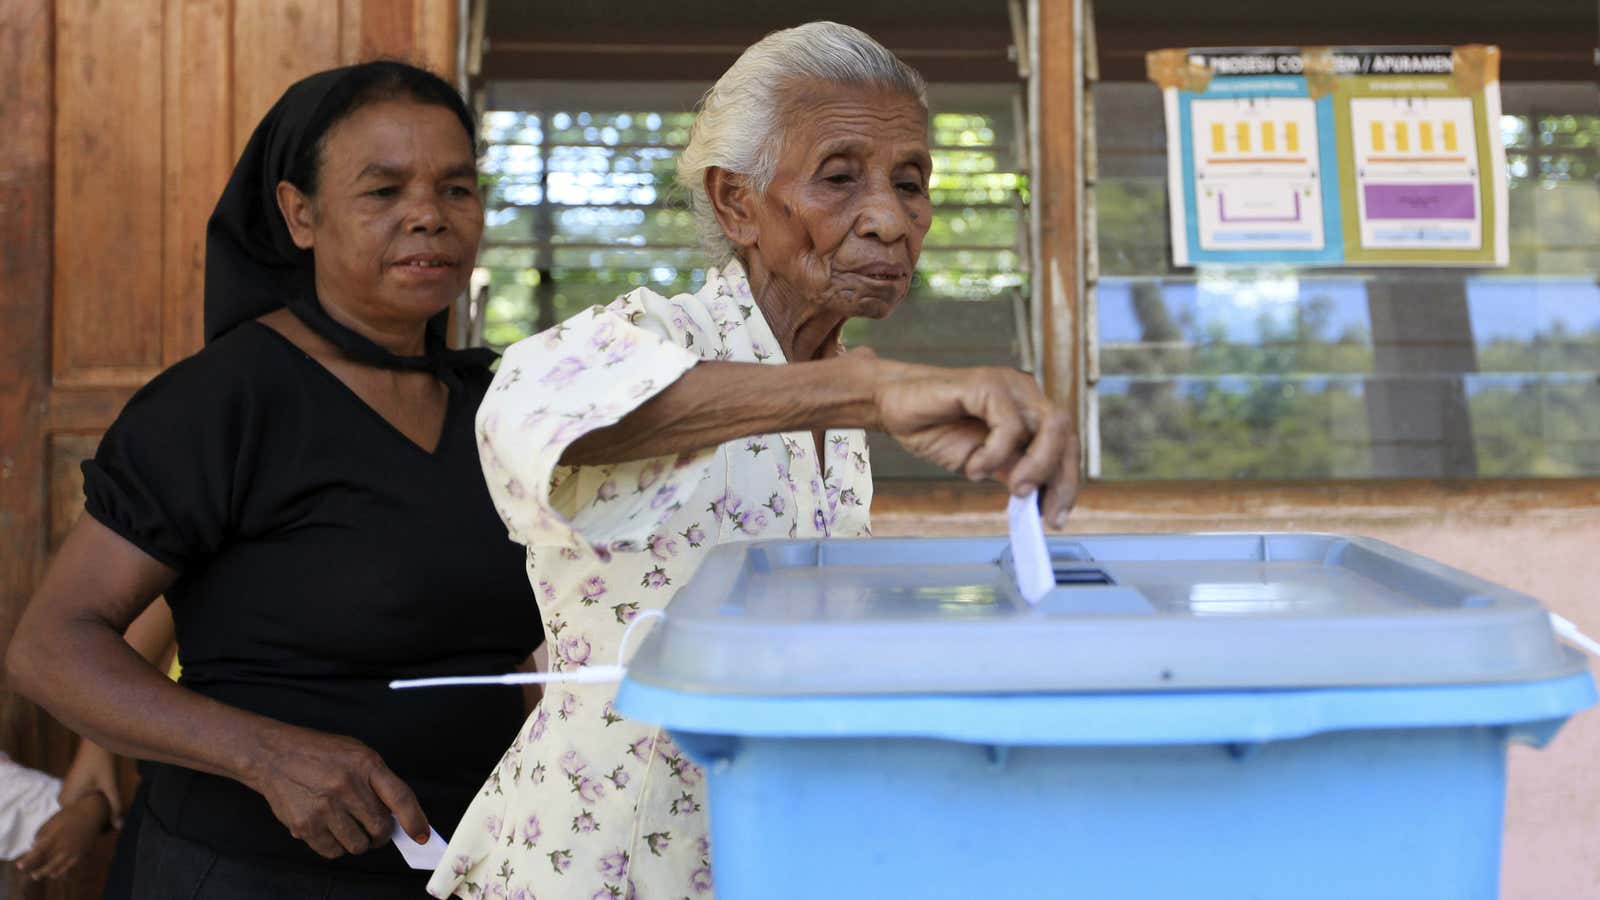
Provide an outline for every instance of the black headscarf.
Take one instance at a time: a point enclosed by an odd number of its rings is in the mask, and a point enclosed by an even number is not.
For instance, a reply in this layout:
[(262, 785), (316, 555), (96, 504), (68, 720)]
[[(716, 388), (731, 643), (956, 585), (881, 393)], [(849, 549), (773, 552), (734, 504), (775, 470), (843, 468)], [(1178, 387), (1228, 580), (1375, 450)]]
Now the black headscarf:
[(448, 309), (429, 319), (423, 356), (400, 356), (331, 318), (315, 295), (313, 253), (295, 246), (277, 204), (277, 184), (289, 178), (307, 149), (313, 147), (337, 120), (353, 111), (349, 90), (352, 77), (371, 82), (374, 75), (399, 75), (411, 83), (420, 74), (444, 87), (443, 91), (430, 90), (427, 100), (449, 105), (472, 136), (471, 117), (458, 95), (434, 77), (398, 62), (377, 62), (319, 72), (292, 85), (261, 121), (248, 141), (207, 225), (204, 316), (206, 342), (211, 342), (242, 323), (287, 306), (298, 319), (354, 361), (383, 368), (431, 371), (443, 376), (462, 370), (486, 368), (497, 356), (485, 348), (449, 350), (446, 341)]

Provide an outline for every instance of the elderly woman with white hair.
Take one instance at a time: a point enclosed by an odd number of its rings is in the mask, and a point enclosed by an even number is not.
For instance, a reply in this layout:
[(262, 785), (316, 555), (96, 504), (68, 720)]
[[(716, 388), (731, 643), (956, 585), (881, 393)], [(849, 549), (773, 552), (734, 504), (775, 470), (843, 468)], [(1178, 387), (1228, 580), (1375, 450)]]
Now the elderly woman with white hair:
[[(1032, 378), (1004, 369), (957, 370), (892, 362), (840, 347), (840, 331), (850, 317), (884, 318), (905, 298), (931, 215), (925, 86), (920, 76), (861, 31), (821, 21), (772, 34), (748, 49), (705, 96), (677, 171), (715, 264), (701, 291), (669, 298), (639, 289), (509, 348), (477, 418), (485, 477), (512, 538), (527, 547), (527, 569), (552, 644), (551, 669), (565, 671), (615, 660), (625, 627), (643, 610), (660, 609), (719, 543), (767, 538), (865, 537), (872, 489), (864, 428), (884, 431), (916, 455), (973, 479), (1000, 477), (1016, 496), (1039, 491), (1046, 520), (1061, 525), (1077, 490), (1073, 417), (1044, 398)], [(661, 731), (620, 717), (610, 703), (613, 686), (568, 683), (550, 689), (463, 819), (428, 890), (436, 896), (593, 900), (709, 896), (712, 885), (703, 775)]]

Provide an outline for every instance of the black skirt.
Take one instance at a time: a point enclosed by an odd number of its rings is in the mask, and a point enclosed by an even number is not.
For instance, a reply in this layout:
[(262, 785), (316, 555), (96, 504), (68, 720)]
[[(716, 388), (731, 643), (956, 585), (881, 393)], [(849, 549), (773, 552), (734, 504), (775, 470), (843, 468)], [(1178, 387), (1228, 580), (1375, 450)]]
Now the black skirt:
[[(222, 854), (199, 843), (169, 834), (151, 814), (139, 816), (136, 856), (132, 880), (131, 900), (299, 900), (427, 900), (425, 887), (432, 871), (418, 871), (393, 874), (332, 870), (301, 866), (266, 857)], [(375, 852), (399, 853), (394, 848), (378, 848)]]

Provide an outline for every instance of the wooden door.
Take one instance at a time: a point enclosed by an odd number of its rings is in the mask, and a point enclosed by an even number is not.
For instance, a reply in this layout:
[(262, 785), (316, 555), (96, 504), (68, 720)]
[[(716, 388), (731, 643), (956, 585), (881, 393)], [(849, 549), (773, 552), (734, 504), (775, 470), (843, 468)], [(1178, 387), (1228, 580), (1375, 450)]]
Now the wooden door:
[[(317, 70), (378, 56), (406, 59), (455, 77), (459, 0), (0, 0), (0, 653), (4, 649), (47, 559), (83, 508), (79, 462), (93, 452), (100, 435), (133, 391), (159, 371), (197, 350), (202, 342), (203, 228), (239, 150), (261, 116), (291, 81)], [(23, 763), (61, 774), (76, 739), (44, 713), (0, 685), (0, 748)], [(97, 898), (112, 842), (105, 838), (93, 858), (65, 883), (43, 886), (13, 882), (10, 897)]]

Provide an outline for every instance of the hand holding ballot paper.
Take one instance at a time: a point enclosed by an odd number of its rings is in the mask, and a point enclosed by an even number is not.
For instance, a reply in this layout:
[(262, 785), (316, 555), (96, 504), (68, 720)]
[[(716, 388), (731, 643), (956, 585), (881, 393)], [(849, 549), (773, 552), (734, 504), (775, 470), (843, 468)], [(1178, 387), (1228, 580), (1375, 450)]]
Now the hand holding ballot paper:
[[(1074, 418), (1062, 407), (1049, 399), (1032, 376), (1013, 370), (998, 368), (952, 370), (874, 360), (880, 367), (876, 428), (893, 437), (913, 454), (974, 480), (993, 477), (1005, 484), (1014, 497), (1039, 494), (1038, 513), (1055, 527), (1062, 527), (1077, 496), (1079, 445)], [(855, 357), (865, 353), (857, 349), (849, 355)]]

